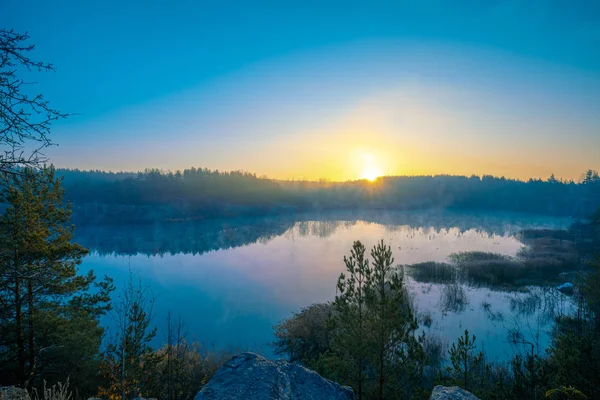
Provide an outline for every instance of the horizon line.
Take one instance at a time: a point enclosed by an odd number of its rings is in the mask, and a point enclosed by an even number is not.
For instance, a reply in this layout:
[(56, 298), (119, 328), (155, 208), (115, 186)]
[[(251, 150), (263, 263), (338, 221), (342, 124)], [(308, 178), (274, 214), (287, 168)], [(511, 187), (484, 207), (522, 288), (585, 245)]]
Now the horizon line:
[(259, 179), (281, 182), (336, 183), (346, 183), (365, 182), (373, 184), (380, 180), (398, 178), (425, 178), (448, 177), (466, 178), (468, 179), (477, 178), (481, 180), (485, 177), (490, 177), (496, 179), (501, 179), (518, 182), (542, 181), (547, 182), (553, 177), (558, 183), (570, 184), (568, 183), (582, 183), (585, 175), (587, 171), (598, 172), (592, 168), (583, 171), (579, 180), (558, 177), (553, 173), (544, 179), (538, 176), (533, 176), (527, 179), (523, 179), (489, 174), (474, 174), (468, 175), (439, 173), (433, 174), (424, 174), (410, 175), (406, 174), (390, 175), (383, 175), (376, 177), (373, 181), (363, 178), (343, 180), (337, 180), (328, 178), (306, 179), (302, 178), (298, 179), (294, 177), (286, 179), (275, 178), (264, 175), (258, 175), (257, 173), (241, 169), (233, 170), (227, 170), (211, 169), (207, 167), (190, 167), (175, 170), (155, 168), (144, 168), (144, 170), (121, 170), (119, 171), (99, 169), (86, 169), (63, 167), (58, 167), (51, 164), (56, 170), (73, 171), (87, 173), (124, 174), (147, 174), (153, 172), (157, 172), (163, 175), (173, 175), (187, 171), (194, 170), (206, 171), (212, 173), (230, 174), (235, 173), (253, 176)]

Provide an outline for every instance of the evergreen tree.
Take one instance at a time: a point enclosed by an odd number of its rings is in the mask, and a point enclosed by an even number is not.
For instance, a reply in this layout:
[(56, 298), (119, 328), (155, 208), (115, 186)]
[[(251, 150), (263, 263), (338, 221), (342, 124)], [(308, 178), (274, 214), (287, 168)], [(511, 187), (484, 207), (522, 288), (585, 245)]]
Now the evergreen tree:
[(538, 398), (542, 398), (544, 394), (544, 389), (548, 383), (548, 364), (547, 360), (533, 353), (523, 356), (518, 354), (511, 360), (511, 364), (513, 373), (512, 392), (515, 397), (520, 398), (528, 398), (533, 400)]
[(483, 353), (475, 353), (476, 347), (477, 347), (475, 343), (476, 339), (475, 335), (470, 336), (468, 330), (465, 330), (464, 335), (458, 338), (458, 342), (453, 344), (449, 350), (450, 360), (453, 367), (448, 367), (450, 372), (454, 375), (456, 382), (462, 385), (463, 389), (469, 390), (471, 379), (474, 371), (475, 371), (479, 368), (483, 361)]
[(41, 383), (41, 379), (52, 381), (59, 375), (64, 378), (70, 374), (72, 384), (78, 384), (92, 381), (100, 343), (103, 331), (98, 322), (100, 316), (108, 310), (109, 294), (113, 287), (109, 278), (97, 283), (92, 270), (85, 276), (77, 274), (77, 266), (87, 253), (86, 249), (72, 241), (74, 227), (69, 225), (70, 207), (62, 202), (64, 192), (52, 166), (36, 170), (26, 167), (18, 174), (10, 174), (4, 182), (2, 200), (7, 206), (0, 220), (0, 295), (2, 307), (0, 314), (1, 340), (1, 379), (3, 384), (16, 384), (30, 389)]
[(348, 277), (343, 272), (338, 279), (337, 288), (338, 293), (335, 298), (333, 305), (335, 312), (332, 317), (332, 351), (337, 362), (340, 376), (344, 382), (350, 384), (356, 391), (357, 399), (362, 400), (365, 389), (367, 366), (367, 361), (369, 357), (369, 349), (367, 345), (368, 326), (367, 321), (367, 285), (371, 280), (372, 270), (365, 256), (365, 246), (359, 241), (355, 241), (351, 251), (350, 257), (344, 257)]
[(372, 263), (365, 256), (365, 247), (358, 241), (353, 244), (350, 257), (343, 258), (349, 275), (341, 274), (338, 283), (338, 294), (333, 303), (331, 334), (331, 351), (334, 357), (326, 357), (321, 361), (327, 364), (328, 377), (340, 380), (352, 386), (355, 390), (358, 398), (400, 398), (410, 393), (410, 385), (420, 374), (424, 353), (420, 344), (415, 337), (417, 323), (411, 308), (410, 300), (404, 287), (402, 270), (394, 268), (391, 248), (381, 242), (371, 250)]
[(375, 369), (376, 391), (376, 398), (381, 399), (388, 398), (402, 391), (406, 385), (419, 376), (425, 356), (422, 347), (415, 338), (415, 333), (418, 325), (411, 308), (408, 294), (403, 285), (403, 269), (395, 269), (391, 247), (385, 245), (382, 240), (371, 251), (372, 262), (373, 266), (371, 278), (367, 284), (367, 298), (371, 343), (371, 359)]

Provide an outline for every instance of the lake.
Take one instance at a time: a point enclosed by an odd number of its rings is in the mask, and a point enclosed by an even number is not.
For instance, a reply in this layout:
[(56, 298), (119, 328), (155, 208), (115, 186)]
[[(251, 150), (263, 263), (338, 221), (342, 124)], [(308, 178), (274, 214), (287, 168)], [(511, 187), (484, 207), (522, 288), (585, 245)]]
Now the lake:
[[(122, 287), (131, 269), (150, 287), (155, 300), (153, 323), (159, 328), (155, 345), (165, 343), (164, 322), (169, 309), (184, 320), (190, 339), (199, 341), (204, 347), (236, 351), (248, 349), (272, 357), (273, 325), (305, 306), (334, 299), (338, 275), (344, 271), (343, 256), (348, 254), (354, 240), (360, 240), (369, 248), (381, 239), (392, 247), (397, 264), (410, 264), (426, 261), (445, 261), (451, 253), (474, 250), (513, 255), (523, 246), (515, 236), (524, 228), (567, 228), (571, 220), (531, 215), (413, 211), (409, 212), (344, 212), (292, 215), (264, 218), (246, 218), (137, 226), (103, 227), (88, 226), (77, 230), (76, 240), (92, 250), (81, 266), (82, 272), (93, 268), (98, 276), (108, 275), (114, 278), (117, 286)], [(421, 321), (432, 320), (431, 326), (421, 325), (419, 330), (438, 337), (449, 345), (466, 329), (477, 336), (477, 342), (491, 360), (506, 360), (518, 349), (508, 341), (508, 331), (518, 328), (539, 352), (547, 346), (554, 316), (569, 309), (569, 299), (554, 289), (531, 286), (524, 292), (508, 292), (459, 284), (433, 284), (416, 282), (408, 274), (406, 281)], [(110, 318), (104, 321), (110, 329)]]

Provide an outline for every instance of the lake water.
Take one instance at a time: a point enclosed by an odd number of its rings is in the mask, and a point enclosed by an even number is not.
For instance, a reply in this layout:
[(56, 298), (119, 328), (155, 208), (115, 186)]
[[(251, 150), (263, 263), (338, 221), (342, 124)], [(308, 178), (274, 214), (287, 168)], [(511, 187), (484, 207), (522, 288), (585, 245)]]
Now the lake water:
[[(520, 230), (528, 228), (567, 228), (570, 220), (519, 214), (471, 214), (444, 212), (373, 212), (363, 213), (343, 212), (263, 218), (250, 218), (143, 226), (107, 227), (87, 227), (78, 230), (76, 240), (93, 250), (81, 265), (82, 270), (94, 269), (97, 275), (110, 275), (119, 288), (125, 283), (130, 269), (149, 285), (155, 298), (154, 323), (159, 329), (155, 344), (164, 343), (164, 320), (169, 310), (183, 318), (190, 338), (208, 347), (236, 350), (247, 349), (272, 357), (273, 325), (302, 308), (316, 302), (325, 302), (334, 299), (337, 279), (344, 269), (343, 256), (348, 254), (354, 240), (360, 240), (369, 248), (381, 239), (393, 247), (396, 263), (409, 264), (425, 261), (445, 261), (450, 253), (475, 250), (515, 255), (522, 245), (515, 236)], [(535, 343), (539, 352), (547, 345), (554, 315), (568, 309), (568, 298), (550, 288), (532, 287), (525, 293), (506, 292), (455, 284), (445, 285), (419, 283), (407, 276), (407, 284), (414, 297), (415, 308), (420, 316), (430, 315), (433, 322), (429, 327), (421, 324), (420, 330), (439, 337), (449, 345), (466, 329), (475, 335), (490, 359), (505, 360), (516, 350), (507, 340), (509, 330), (518, 328), (529, 342)]]

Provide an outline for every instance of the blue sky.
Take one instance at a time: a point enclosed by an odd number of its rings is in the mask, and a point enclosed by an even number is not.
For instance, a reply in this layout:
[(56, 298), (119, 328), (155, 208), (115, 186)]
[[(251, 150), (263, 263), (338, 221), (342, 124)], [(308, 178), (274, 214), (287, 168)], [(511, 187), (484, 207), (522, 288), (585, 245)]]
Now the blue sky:
[(58, 72), (37, 76), (38, 87), (57, 108), (77, 115), (55, 126), (53, 140), (60, 145), (47, 152), (57, 166), (122, 170), (135, 170), (151, 167), (174, 169), (196, 166), (223, 169), (243, 169), (279, 178), (356, 179), (369, 167), (383, 174), (488, 173), (517, 177), (556, 175), (577, 179), (584, 169), (600, 167), (600, 1), (495, 1), (345, 2), (101, 1), (54, 1), (3, 0), (0, 25), (29, 32), (37, 58), (54, 63)]

